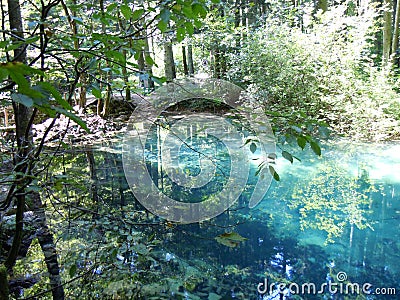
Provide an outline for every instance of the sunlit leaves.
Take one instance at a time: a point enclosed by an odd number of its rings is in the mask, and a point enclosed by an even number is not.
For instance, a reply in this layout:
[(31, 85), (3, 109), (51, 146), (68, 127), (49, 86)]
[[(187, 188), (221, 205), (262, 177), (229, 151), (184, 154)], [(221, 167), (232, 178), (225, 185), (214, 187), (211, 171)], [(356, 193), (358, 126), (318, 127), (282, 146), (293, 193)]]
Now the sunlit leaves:
[(157, 27), (162, 33), (167, 31), (168, 27), (168, 25), (165, 21), (161, 20), (160, 20), (157, 25)]
[(130, 19), (132, 15), (132, 11), (130, 7), (128, 5), (124, 4), (123, 3), (120, 7), (121, 12), (126, 20), (129, 20)]
[(12, 63), (0, 64), (1, 75), (4, 77), (8, 75), (18, 87), (18, 92), (11, 93), (12, 100), (27, 107), (35, 107), (45, 114), (51, 117), (56, 117), (57, 113), (65, 115), (74, 121), (87, 131), (89, 131), (85, 123), (77, 116), (71, 112), (72, 108), (68, 102), (63, 98), (57, 89), (48, 82), (40, 81), (32, 86), (30, 81), (28, 81), (27, 77), (37, 75), (44, 76), (44, 72), (28, 66), (19, 62)]
[(99, 99), (102, 97), (101, 90), (100, 90), (96, 88), (92, 88), (92, 95)]
[(142, 17), (145, 12), (145, 10), (143, 9), (140, 9), (133, 11), (131, 17), (132, 21), (134, 21), (138, 20)]
[(307, 139), (302, 136), (298, 136), (300, 137), (297, 137), (297, 142), (298, 146), (302, 149), (304, 149), (307, 143)]

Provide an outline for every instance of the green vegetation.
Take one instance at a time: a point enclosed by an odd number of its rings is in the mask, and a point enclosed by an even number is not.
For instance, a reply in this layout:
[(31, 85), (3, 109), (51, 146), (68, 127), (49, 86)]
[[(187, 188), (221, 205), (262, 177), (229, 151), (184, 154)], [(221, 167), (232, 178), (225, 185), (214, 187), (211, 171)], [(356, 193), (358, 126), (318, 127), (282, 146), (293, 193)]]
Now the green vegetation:
[[(167, 222), (147, 212), (130, 192), (122, 167), (120, 141), (133, 108), (147, 95), (168, 82), (187, 77), (210, 77), (224, 79), (241, 86), (246, 92), (249, 107), (261, 107), (264, 119), (261, 125), (271, 122), (279, 150), (276, 156), (294, 164), (300, 158), (293, 146), (302, 150), (308, 148), (318, 157), (323, 156), (322, 146), (325, 142), (345, 137), (352, 142), (394, 141), (400, 137), (400, 67), (399, 32), (400, 6), (393, 7), (392, 1), (341, 1), (250, 1), (188, 0), (164, 1), (85, 1), (69, 0), (29, 1), (9, 0), (1, 3), (0, 72), (0, 299), (37, 298), (74, 299), (213, 299), (245, 298), (250, 294), (255, 295), (254, 286), (266, 273), (276, 280), (288, 280), (285, 267), (290, 263), (296, 267), (298, 279), (304, 282), (321, 277), (307, 271), (305, 266), (322, 273), (325, 267), (301, 256), (294, 262), (284, 261), (281, 270), (267, 264), (269, 258), (280, 256), (261, 247), (268, 231), (271, 244), (281, 242), (272, 233), (273, 213), (255, 220), (246, 209), (247, 199), (240, 198), (237, 204), (218, 218), (198, 224), (182, 225)], [(344, 168), (321, 164), (282, 195), (286, 207), (281, 213), (289, 220), (293, 211), (299, 212), (299, 230), (318, 229), (326, 234), (325, 244), (332, 243), (350, 229), (352, 242), (354, 227), (362, 230), (374, 227), (367, 217), (376, 205), (386, 206), (370, 199), (377, 192), (365, 174), (356, 179)], [(217, 99), (187, 99), (162, 113), (208, 112), (223, 116), (230, 108)], [(172, 188), (157, 164), (150, 161), (148, 168), (166, 190), (191, 197), (192, 190)], [(283, 239), (291, 256), (309, 251), (288, 236)], [(253, 170), (258, 177), (267, 166), (276, 181), (284, 180), (270, 163), (264, 161)], [(244, 144), (251, 154), (257, 155), (259, 147), (256, 139), (248, 137)], [(378, 237), (372, 236), (367, 242), (378, 248)], [(161, 144), (157, 135), (154, 145)]]

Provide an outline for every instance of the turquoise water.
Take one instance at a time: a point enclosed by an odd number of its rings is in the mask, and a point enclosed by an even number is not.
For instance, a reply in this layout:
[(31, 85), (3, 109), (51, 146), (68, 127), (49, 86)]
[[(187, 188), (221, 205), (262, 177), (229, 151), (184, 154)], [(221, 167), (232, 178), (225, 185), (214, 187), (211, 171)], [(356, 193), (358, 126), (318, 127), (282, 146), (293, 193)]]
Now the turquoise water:
[[(395, 143), (378, 145), (370, 144), (352, 144), (347, 141), (339, 141), (324, 147), (323, 158), (317, 158), (309, 154), (302, 155), (303, 161), (294, 165), (281, 159), (277, 163), (277, 168), (282, 178), (281, 182), (273, 184), (266, 198), (257, 208), (256, 215), (268, 215), (272, 220), (274, 231), (278, 236), (295, 238), (297, 246), (311, 250), (303, 258), (304, 271), (308, 268), (309, 276), (323, 280), (323, 273), (318, 275), (308, 264), (318, 262), (332, 273), (345, 272), (351, 282), (370, 283), (375, 287), (397, 287), (398, 292), (400, 266), (399, 262), (400, 254), (400, 145)], [(390, 298), (396, 299), (400, 296), (376, 295), (377, 299)], [(321, 252), (321, 256), (315, 256), (313, 251), (317, 249)], [(348, 206), (352, 206), (353, 214), (345, 210)], [(295, 266), (290, 272), (297, 271)], [(329, 232), (333, 232), (333, 236), (329, 237)]]
[[(72, 163), (66, 173), (79, 172), (80, 180), (92, 190), (94, 182), (104, 210), (112, 211), (113, 217), (121, 215), (129, 222), (150, 222), (151, 227), (133, 226), (129, 231), (140, 232), (146, 237), (140, 241), (157, 240), (148, 252), (132, 250), (132, 237), (123, 241), (116, 258), (131, 264), (126, 266), (124, 282), (130, 282), (130, 277), (134, 272), (136, 280), (143, 280), (148, 289), (141, 289), (143, 299), (357, 299), (355, 294), (328, 291), (326, 284), (343, 284), (369, 284), (366, 293), (360, 299), (399, 299), (400, 287), (399, 281), (400, 269), (400, 143), (376, 144), (353, 144), (345, 140), (339, 140), (334, 143), (322, 143), (323, 153), (322, 157), (315, 156), (310, 149), (300, 150), (296, 148), (286, 148), (302, 160), (292, 163), (278, 156), (275, 167), (282, 180), (273, 182), (263, 200), (255, 208), (249, 209), (247, 205), (256, 177), (257, 163), (252, 166), (247, 187), (235, 205), (222, 215), (199, 224), (175, 225), (146, 213), (144, 209), (134, 198), (125, 180), (121, 164), (120, 142), (110, 143), (87, 150), (93, 155), (95, 175), (80, 171), (88, 164), (87, 153), (77, 152), (64, 158)], [(155, 138), (154, 143), (147, 143), (148, 170), (159, 189), (170, 195), (186, 201), (199, 201), (209, 194), (218, 192), (224, 185), (224, 176), (219, 176), (203, 190), (190, 191), (173, 184), (160, 167)], [(200, 172), (199, 150), (206, 151), (208, 155), (218, 159), (220, 168), (231, 168), (227, 148), (215, 141), (194, 138), (190, 147), (182, 147), (178, 158), (173, 160), (177, 165), (193, 176)], [(215, 237), (227, 232), (235, 232), (246, 239), (231, 247), (218, 243)], [(296, 295), (288, 290), (289, 284), (300, 286), (307, 282), (315, 285), (317, 291)], [(98, 275), (112, 282), (115, 270), (110, 267), (112, 262), (104, 263)], [(110, 225), (110, 234), (120, 235), (123, 225)], [(257, 287), (264, 287), (265, 283), (273, 286), (265, 293), (257, 292)], [(372, 295), (379, 287), (387, 295)], [(277, 283), (285, 284), (280, 295), (277, 289)], [(322, 287), (322, 293), (316, 293)]]

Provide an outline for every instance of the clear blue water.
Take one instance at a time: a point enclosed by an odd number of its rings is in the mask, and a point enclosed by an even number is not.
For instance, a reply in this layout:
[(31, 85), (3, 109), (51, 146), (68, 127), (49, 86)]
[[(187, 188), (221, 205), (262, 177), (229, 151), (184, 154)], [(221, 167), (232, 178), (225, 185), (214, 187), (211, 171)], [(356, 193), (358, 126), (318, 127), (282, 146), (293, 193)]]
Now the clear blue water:
[[(264, 199), (257, 207), (250, 210), (243, 207), (230, 219), (231, 223), (235, 223), (235, 215), (249, 218), (248, 222), (238, 226), (234, 229), (249, 240), (237, 250), (235, 254), (220, 260), (221, 265), (237, 265), (241, 268), (249, 268), (260, 277), (263, 273), (267, 279), (271, 269), (278, 273), (282, 282), (294, 282), (300, 285), (305, 282), (313, 282), (318, 287), (325, 282), (371, 284), (370, 293), (375, 288), (384, 288), (382, 293), (394, 293), (390, 288), (399, 288), (400, 260), (400, 145), (395, 143), (381, 144), (353, 144), (348, 141), (339, 141), (324, 145), (323, 157), (316, 157), (311, 150), (287, 149), (303, 161), (292, 164), (283, 158), (277, 158), (276, 169), (281, 178), (280, 182), (274, 181)], [(253, 172), (249, 179), (249, 190), (241, 199), (244, 204), (251, 193), (251, 185), (256, 179)], [(336, 278), (338, 273), (347, 277), (346, 281), (341, 281)], [(336, 294), (327, 292), (325, 297), (341, 297)], [(196, 170), (196, 161), (185, 162), (192, 165), (192, 170)], [(308, 299), (312, 297), (317, 298), (321, 295), (302, 295)], [(273, 299), (273, 295), (264, 295), (264, 299)], [(397, 297), (386, 295), (376, 295), (371, 297)], [(183, 151), (182, 156), (187, 158), (190, 154)], [(210, 188), (209, 193), (216, 192)]]
[[(248, 186), (236, 204), (223, 214), (200, 224), (171, 225), (156, 217), (148, 215), (149, 221), (161, 224), (134, 228), (152, 239), (155, 237), (161, 242), (152, 248), (153, 258), (146, 264), (135, 264), (140, 251), (133, 256), (134, 272), (147, 279), (147, 284), (164, 283), (161, 292), (145, 299), (220, 299), (357, 299), (356, 295), (329, 291), (325, 288), (323, 293), (291, 295), (284, 288), (282, 296), (276, 293), (277, 283), (294, 284), (314, 283), (317, 289), (327, 283), (358, 284), (370, 283), (369, 294), (377, 288), (395, 288), (396, 295), (362, 295), (361, 299), (400, 299), (400, 143), (374, 144), (366, 143), (354, 144), (345, 140), (339, 140), (332, 143), (322, 143), (323, 153), (322, 157), (315, 156), (310, 149), (287, 148), (303, 161), (292, 163), (278, 156), (275, 168), (282, 179), (278, 182), (274, 181), (260, 204), (250, 210), (246, 204), (255, 180), (256, 163), (252, 166)], [(137, 211), (144, 211), (130, 192), (123, 174), (119, 141), (93, 149), (97, 172), (98, 192), (106, 209), (116, 208), (113, 214), (118, 215), (118, 208)], [(187, 191), (172, 183), (158, 166), (159, 160), (156, 144), (157, 137), (147, 144), (149, 161), (147, 167), (158, 187), (170, 195), (186, 201), (198, 201), (209, 193), (218, 192), (224, 185), (224, 175), (212, 182), (203, 190)], [(195, 175), (199, 172), (200, 160), (198, 153), (184, 146), (180, 149), (181, 155), (174, 161), (190, 174)], [(220, 166), (230, 167), (230, 161), (224, 147), (215, 142), (216, 148), (210, 147), (215, 141), (209, 140), (205, 144), (203, 139), (194, 140), (191, 146), (201, 150), (208, 149), (210, 156), (219, 157)], [(234, 247), (228, 247), (217, 242), (214, 237), (227, 232), (235, 232), (247, 239)], [(66, 159), (72, 164), (68, 172), (88, 164), (83, 153), (76, 153)], [(265, 294), (257, 292), (257, 286), (266, 281), (274, 286)], [(190, 278), (180, 278), (182, 268), (199, 271)], [(105, 275), (108, 266), (102, 266), (102, 275), (112, 280), (112, 275)], [(124, 211), (123, 216), (131, 221), (139, 221)], [(338, 273), (346, 276), (346, 280), (336, 278)], [(120, 250), (118, 256), (123, 256), (125, 250)], [(171, 284), (175, 280), (186, 284)], [(126, 249), (128, 241), (119, 249)], [(394, 290), (383, 290), (392, 294)], [(93, 183), (93, 178), (85, 184)]]

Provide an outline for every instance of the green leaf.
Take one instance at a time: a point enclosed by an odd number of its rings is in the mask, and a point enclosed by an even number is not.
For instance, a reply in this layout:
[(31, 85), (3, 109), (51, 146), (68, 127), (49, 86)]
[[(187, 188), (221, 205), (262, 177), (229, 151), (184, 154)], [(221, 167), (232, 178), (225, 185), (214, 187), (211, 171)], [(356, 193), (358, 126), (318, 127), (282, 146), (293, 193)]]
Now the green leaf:
[(133, 21), (135, 21), (141, 18), (145, 11), (144, 9), (140, 9), (133, 11), (133, 12), (131, 17)]
[(12, 93), (14, 94), (11, 94), (11, 98), (16, 102), (22, 104), (27, 107), (32, 107), (34, 102), (33, 103), (33, 99), (25, 95), (16, 93)]
[(195, 16), (193, 12), (192, 7), (189, 2), (185, 2), (185, 4), (187, 5), (183, 6), (182, 11), (186, 18), (187, 17), (189, 19), (194, 19), (195, 17)]
[(69, 271), (69, 275), (70, 277), (74, 277), (74, 275), (75, 275), (77, 271), (77, 267), (76, 264), (74, 264), (70, 267)]
[(193, 4), (192, 5), (192, 10), (195, 15), (198, 16), (202, 17), (202, 18), (206, 17), (207, 13), (207, 11), (204, 7), (204, 6), (199, 3), (195, 3)]
[(271, 165), (269, 165), (269, 170), (271, 174), (276, 181), (280, 181), (280, 177), (279, 175)]
[(15, 70), (11, 69), (9, 69), (9, 74), (11, 78), (18, 86), (18, 90), (23, 93), (24, 91), (28, 91), (30, 89), (30, 85), (26, 78), (25, 78), (24, 74), (19, 72), (15, 72)]
[(185, 37), (185, 35), (186, 31), (184, 27), (178, 27), (176, 31), (176, 37), (178, 42), (181, 42)]
[(282, 156), (286, 159), (292, 163), (293, 163), (293, 157), (290, 153), (286, 151), (282, 151)]
[(304, 149), (307, 142), (307, 141), (304, 137), (300, 136), (297, 139), (297, 143), (301, 149)]
[(250, 144), (250, 151), (253, 153), (255, 153), (257, 149), (257, 146), (254, 142)]
[(311, 148), (316, 155), (321, 156), (321, 149), (319, 145), (314, 141), (310, 141), (310, 144)]
[(106, 51), (105, 53), (107, 56), (109, 58), (115, 61), (115, 60), (122, 64), (124, 64), (126, 60), (124, 55), (121, 52), (113, 50), (108, 50), (110, 51)]
[(168, 27), (167, 23), (162, 20), (160, 20), (157, 25), (158, 29), (163, 33), (168, 29)]
[(166, 82), (166, 78), (165, 77), (161, 77), (151, 76), (152, 80), (157, 84), (161, 86), (162, 85)]
[(35, 36), (25, 39), (25, 43), (27, 44), (31, 44), (39, 40), (41, 38), (38, 36)]
[(147, 65), (151, 66), (155, 64), (155, 63), (151, 56), (147, 55), (145, 57), (145, 61)]
[(192, 23), (190, 22), (186, 22), (184, 23), (185, 25), (186, 30), (189, 35), (193, 35), (194, 31), (194, 27)]
[(76, 123), (88, 133), (90, 133), (90, 131), (87, 126), (85, 122), (76, 115), (75, 114), (64, 109), (59, 107), (53, 107), (54, 110), (64, 115), (72, 120)]
[(122, 4), (120, 7), (121, 12), (126, 20), (130, 20), (131, 16), (132, 16), (132, 12), (131, 8), (127, 5), (126, 4)]
[(55, 109), (54, 109), (48, 105), (41, 105), (35, 104), (35, 108), (36, 107), (43, 113), (52, 118), (56, 117), (57, 113)]
[(5, 52), (7, 52), (17, 49), (23, 45), (23, 43), (21, 42), (13, 42), (12, 44), (8, 46), (5, 50)]
[(98, 99), (102, 98), (102, 95), (100, 90), (95, 88), (93, 88), (92, 91), (93, 96), (94, 96)]
[(200, 20), (194, 20), (194, 24), (196, 28), (201, 28), (203, 24)]
[(109, 13), (113, 11), (118, 5), (118, 4), (114, 2), (115, 3), (110, 3), (112, 4), (108, 5), (106, 11)]
[(3, 69), (2, 64), (0, 64), (0, 81), (2, 81), (8, 77), (9, 75), (8, 71), (4, 68)]
[(63, 100), (62, 96), (56, 88), (49, 83), (47, 82), (41, 82), (37, 85), (39, 86), (50, 93), (54, 98), (57, 103), (62, 107), (67, 110), (71, 110), (72, 108), (70, 104), (64, 99)]

